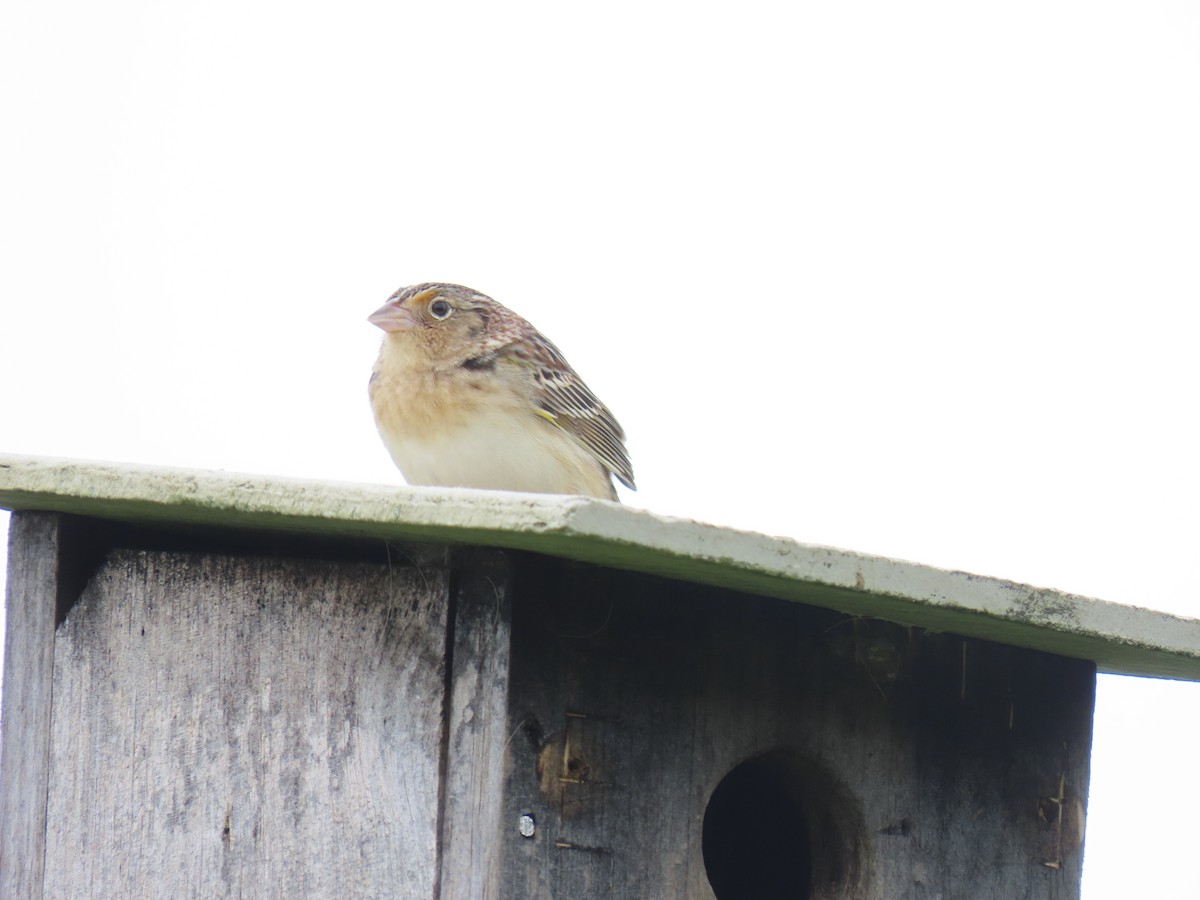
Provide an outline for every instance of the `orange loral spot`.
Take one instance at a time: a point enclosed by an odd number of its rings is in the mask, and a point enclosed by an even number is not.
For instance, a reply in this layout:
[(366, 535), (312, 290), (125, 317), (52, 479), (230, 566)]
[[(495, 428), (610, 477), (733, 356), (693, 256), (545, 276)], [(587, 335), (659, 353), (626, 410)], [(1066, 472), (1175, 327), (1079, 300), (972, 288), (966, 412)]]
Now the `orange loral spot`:
[(430, 288), (416, 294), (412, 299), (413, 305), (428, 303), (437, 295), (438, 290), (434, 288)]

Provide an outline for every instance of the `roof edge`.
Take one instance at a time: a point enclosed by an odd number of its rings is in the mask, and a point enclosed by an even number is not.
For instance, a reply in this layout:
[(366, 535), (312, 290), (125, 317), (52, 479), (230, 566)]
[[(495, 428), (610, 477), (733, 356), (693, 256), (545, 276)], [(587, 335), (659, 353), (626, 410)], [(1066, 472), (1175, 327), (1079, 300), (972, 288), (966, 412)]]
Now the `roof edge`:
[(526, 550), (812, 604), (859, 615), (1097, 661), (1100, 671), (1200, 681), (1200, 621), (1049, 589), (676, 518), (585, 497), (363, 484), (30, 456), (0, 455), (0, 509), (56, 511), (129, 522), (236, 527), (299, 533), (480, 544)]

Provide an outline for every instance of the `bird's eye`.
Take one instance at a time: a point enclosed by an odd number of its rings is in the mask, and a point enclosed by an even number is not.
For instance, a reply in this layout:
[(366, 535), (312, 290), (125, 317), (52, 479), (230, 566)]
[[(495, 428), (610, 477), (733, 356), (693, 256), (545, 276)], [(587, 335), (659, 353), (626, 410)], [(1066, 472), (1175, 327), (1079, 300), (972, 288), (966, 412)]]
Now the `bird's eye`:
[(430, 314), (436, 319), (441, 320), (446, 318), (450, 315), (452, 308), (448, 302), (440, 298), (433, 301), (429, 306)]

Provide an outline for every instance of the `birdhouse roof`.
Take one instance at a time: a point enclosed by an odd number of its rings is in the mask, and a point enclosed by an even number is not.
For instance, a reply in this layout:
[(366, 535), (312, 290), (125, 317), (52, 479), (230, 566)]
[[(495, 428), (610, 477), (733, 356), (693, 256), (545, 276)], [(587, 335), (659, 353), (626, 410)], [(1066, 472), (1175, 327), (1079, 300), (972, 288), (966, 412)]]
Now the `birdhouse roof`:
[(215, 472), (0, 455), (0, 508), (62, 512), (145, 525), (199, 525), (302, 534), (482, 545), (523, 550), (835, 609), (851, 616), (863, 616), (1094, 661), (1103, 672), (1200, 681), (1200, 621), (1150, 610), (1017, 583), (679, 519), (589, 498), (316, 481)]

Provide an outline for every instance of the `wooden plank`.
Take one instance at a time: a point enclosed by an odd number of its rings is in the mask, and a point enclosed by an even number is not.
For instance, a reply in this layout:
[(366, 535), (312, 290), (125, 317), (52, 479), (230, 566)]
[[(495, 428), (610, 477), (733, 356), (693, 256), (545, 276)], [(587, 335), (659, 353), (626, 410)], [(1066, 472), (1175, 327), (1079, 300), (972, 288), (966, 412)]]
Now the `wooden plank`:
[(517, 818), (502, 806), (506, 750), (512, 737), (507, 716), (511, 620), (511, 587), (508, 555), (498, 551), (471, 548), (456, 552), (454, 569), (455, 621), (453, 636), (451, 695), (448, 726), (440, 897), (477, 900), (506, 896), (500, 881), (501, 834), (506, 830), (515, 834)]
[(11, 516), (9, 531), (4, 679), (3, 683), (2, 744), (0, 751), (0, 897), (42, 897), (51, 720), (51, 695), (61, 518), (55, 514), (28, 512)]
[[(822, 900), (949, 897), (1060, 900), (1079, 897), (1095, 668), (1089, 663), (763, 599), (601, 569), (545, 562), (536, 575), (520, 571), (513, 617), (513, 662), (509, 693), (510, 727), (524, 726), (510, 746), (504, 810), (530, 810), (539, 824), (532, 840), (504, 833), (502, 874), (507, 896), (705, 898), (719, 881), (723, 896), (808, 896)], [(745, 775), (728, 803), (712, 799), (722, 779), (746, 762)]]
[(53, 896), (214, 896), (331, 897), (434, 896), (448, 575), (444, 569), (368, 563), (117, 548), (109, 555), (60, 629), (54, 652), (54, 700), (45, 892)]

